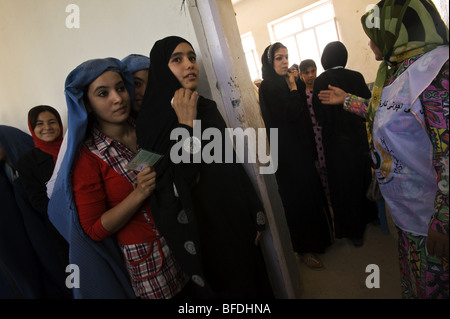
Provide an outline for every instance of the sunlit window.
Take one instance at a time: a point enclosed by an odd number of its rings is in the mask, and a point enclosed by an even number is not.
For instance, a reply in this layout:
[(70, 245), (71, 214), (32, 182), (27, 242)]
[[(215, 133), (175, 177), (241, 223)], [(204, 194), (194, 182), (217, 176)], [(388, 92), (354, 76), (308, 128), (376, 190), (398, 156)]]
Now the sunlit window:
[(320, 61), (321, 55), (325, 46), (330, 42), (339, 40), (338, 34), (335, 21), (335, 15), (333, 5), (331, 0), (323, 0), (279, 19), (268, 24), (269, 31), (272, 43), (277, 42), (281, 42), (288, 48), (290, 64), (300, 64), (301, 60), (312, 59), (316, 62), (318, 74), (323, 71)]
[(261, 63), (257, 54), (256, 49), (255, 43), (251, 31), (241, 36), (241, 39), (247, 63), (252, 81), (257, 79), (261, 79)]

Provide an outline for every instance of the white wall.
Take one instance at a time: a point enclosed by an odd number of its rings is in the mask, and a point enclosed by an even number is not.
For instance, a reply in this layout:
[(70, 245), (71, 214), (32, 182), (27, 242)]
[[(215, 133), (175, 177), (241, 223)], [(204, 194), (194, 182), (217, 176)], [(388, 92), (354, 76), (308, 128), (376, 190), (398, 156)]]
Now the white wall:
[[(182, 0), (67, 0), (0, 0), (0, 37), (1, 41), (0, 60), (0, 124), (14, 126), (28, 133), (27, 114), (31, 107), (41, 104), (47, 104), (54, 107), (60, 112), (66, 130), (67, 116), (64, 92), (64, 82), (71, 70), (88, 59), (112, 56), (121, 59), (131, 53), (148, 55), (155, 41), (169, 35), (179, 35), (190, 41), (196, 50), (198, 47), (188, 10), (182, 10)], [(77, 4), (80, 10), (80, 28), (66, 28), (66, 18), (71, 13), (66, 13), (66, 7), (70, 4)]]

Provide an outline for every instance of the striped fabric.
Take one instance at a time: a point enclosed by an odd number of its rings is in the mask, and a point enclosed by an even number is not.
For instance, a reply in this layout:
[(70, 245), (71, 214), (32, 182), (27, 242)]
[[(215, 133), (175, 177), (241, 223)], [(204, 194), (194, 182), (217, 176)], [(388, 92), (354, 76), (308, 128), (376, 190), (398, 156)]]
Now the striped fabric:
[(180, 268), (166, 242), (162, 236), (158, 240), (152, 243), (148, 243), (129, 245), (121, 245), (122, 252), (126, 258), (126, 263), (128, 271), (130, 275), (132, 286), (138, 298), (145, 299), (168, 299), (174, 297), (177, 293), (181, 291), (188, 281), (188, 277), (183, 272)]
[[(164, 238), (159, 232), (147, 211), (143, 209), (142, 213), (145, 215), (147, 222), (151, 225), (153, 232), (157, 235), (157, 239), (153, 242), (142, 243), (129, 245), (120, 245), (125, 258), (127, 269), (130, 276), (133, 289), (137, 297), (143, 299), (166, 299), (171, 298), (183, 288), (188, 281), (188, 277), (183, 272), (178, 264), (175, 260)], [(135, 186), (137, 185), (137, 171), (131, 170), (127, 170), (125, 167), (135, 154), (124, 145), (108, 137), (94, 126), (92, 133), (93, 139), (91, 139), (85, 144), (90, 151), (106, 162), (119, 174), (126, 178)], [(130, 120), (130, 122), (134, 127), (134, 121)]]
[(93, 139), (89, 139), (84, 145), (93, 153), (103, 160), (119, 174), (124, 177), (135, 186), (137, 185), (137, 172), (132, 170), (125, 169), (125, 167), (128, 163), (135, 155), (132, 151), (122, 144), (108, 137), (96, 128), (94, 127), (92, 130)]

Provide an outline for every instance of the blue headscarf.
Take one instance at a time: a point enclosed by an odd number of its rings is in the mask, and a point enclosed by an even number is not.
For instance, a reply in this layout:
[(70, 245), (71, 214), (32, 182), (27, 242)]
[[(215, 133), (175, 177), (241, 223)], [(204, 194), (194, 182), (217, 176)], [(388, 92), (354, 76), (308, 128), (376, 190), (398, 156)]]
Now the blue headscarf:
[(148, 70), (150, 65), (150, 59), (149, 57), (138, 54), (130, 54), (121, 61), (128, 69), (131, 73), (134, 73), (141, 70)]
[(34, 143), (32, 137), (28, 134), (24, 132), (17, 128), (5, 125), (0, 125), (0, 145), (3, 149), (7, 157), (16, 170), (17, 168), (19, 157), (34, 148)]
[(60, 154), (63, 158), (60, 166), (55, 167), (57, 175), (48, 206), (48, 213), (50, 220), (70, 245), (69, 257), (70, 263), (78, 265), (80, 278), (80, 288), (74, 288), (74, 298), (135, 298), (134, 293), (131, 287), (128, 274), (123, 265), (123, 259), (114, 238), (110, 237), (100, 242), (95, 242), (86, 235), (81, 227), (73, 195), (71, 177), (73, 164), (80, 151), (85, 135), (88, 119), (83, 97), (88, 87), (94, 80), (107, 71), (112, 71), (120, 73), (132, 101), (134, 95), (134, 91), (132, 74), (120, 60), (113, 58), (87, 60), (73, 70), (68, 76), (65, 83), (65, 92), (68, 111), (67, 146), (65, 154)]

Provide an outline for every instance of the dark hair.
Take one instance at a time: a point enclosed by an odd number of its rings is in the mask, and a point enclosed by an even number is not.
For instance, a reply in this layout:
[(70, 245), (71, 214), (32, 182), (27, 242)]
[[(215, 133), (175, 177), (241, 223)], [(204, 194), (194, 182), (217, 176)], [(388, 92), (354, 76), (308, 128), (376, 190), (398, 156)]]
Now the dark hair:
[(87, 122), (84, 139), (87, 139), (91, 137), (91, 132), (97, 120), (94, 112), (93, 111), (89, 98), (88, 94), (90, 85), (93, 82), (91, 82), (83, 88), (83, 95), (82, 97), (87, 115)]
[(39, 114), (43, 112), (47, 111), (53, 114), (57, 120), (60, 126), (62, 126), (61, 118), (60, 115), (56, 109), (50, 106), (46, 105), (39, 105), (30, 109), (28, 113), (28, 121), (30, 126), (33, 131), (36, 126), (36, 124)]
[(275, 43), (267, 46), (261, 58), (262, 66), (262, 75), (263, 79), (267, 79), (270, 77), (275, 77), (279, 76), (275, 73), (273, 66), (274, 55), (277, 50), (281, 48), (283, 48), (288, 49), (282, 43), (278, 42)]
[(273, 66), (274, 59), (274, 55), (277, 50), (281, 48), (283, 48), (287, 49), (287, 47), (281, 43), (280, 42), (276, 42), (268, 47), (268, 49), (266, 53), (267, 56), (266, 57), (269, 63), (269, 64)]
[(299, 71), (302, 72), (306, 71), (307, 69), (311, 67), (315, 67), (317, 69), (316, 63), (311, 59), (306, 59), (301, 62), (299, 67)]

